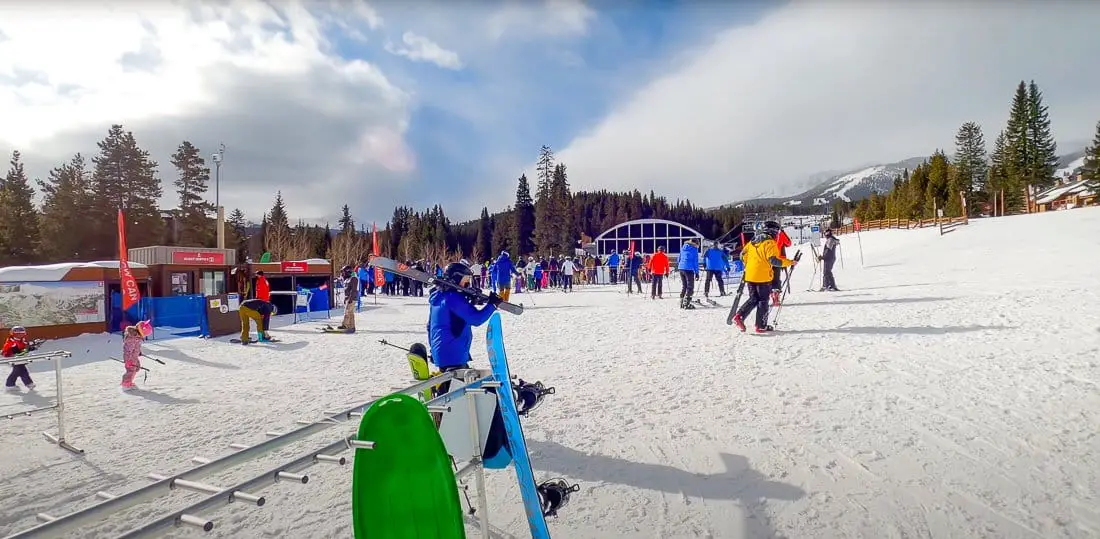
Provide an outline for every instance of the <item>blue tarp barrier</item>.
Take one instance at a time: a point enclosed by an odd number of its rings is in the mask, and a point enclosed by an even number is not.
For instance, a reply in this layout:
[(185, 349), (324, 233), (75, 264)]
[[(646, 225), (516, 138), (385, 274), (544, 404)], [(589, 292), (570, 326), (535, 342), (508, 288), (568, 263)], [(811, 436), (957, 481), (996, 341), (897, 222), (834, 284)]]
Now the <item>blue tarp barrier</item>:
[(121, 308), (121, 293), (113, 293), (111, 300), (111, 332), (121, 331), (124, 326), (143, 320), (151, 320), (154, 327), (153, 339), (174, 336), (196, 336), (208, 334), (208, 326), (205, 314), (205, 298), (201, 295), (187, 295), (167, 297), (143, 298), (139, 304), (124, 312)]

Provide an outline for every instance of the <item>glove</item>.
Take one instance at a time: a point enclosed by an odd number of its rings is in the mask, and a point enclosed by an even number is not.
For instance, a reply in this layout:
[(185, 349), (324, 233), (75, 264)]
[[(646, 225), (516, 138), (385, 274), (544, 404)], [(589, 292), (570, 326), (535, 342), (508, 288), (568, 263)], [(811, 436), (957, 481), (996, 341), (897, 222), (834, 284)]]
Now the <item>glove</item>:
[(499, 306), (503, 301), (495, 292), (491, 292), (488, 297), (487, 302), (491, 305), (495, 307)]

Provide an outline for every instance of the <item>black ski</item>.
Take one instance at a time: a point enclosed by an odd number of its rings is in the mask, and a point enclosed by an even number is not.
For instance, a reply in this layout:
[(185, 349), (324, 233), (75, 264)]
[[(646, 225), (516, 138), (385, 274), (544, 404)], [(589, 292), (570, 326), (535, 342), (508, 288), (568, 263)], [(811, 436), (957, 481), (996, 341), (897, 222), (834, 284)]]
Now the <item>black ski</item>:
[[(270, 338), (263, 341), (255, 340), (249, 340), (248, 344), (258, 344), (275, 343), (279, 343), (283, 341), (276, 339)], [(232, 338), (228, 341), (231, 343), (238, 344), (242, 344), (241, 340), (236, 338)]]
[(727, 318), (727, 325), (733, 325), (733, 320), (739, 307), (740, 300), (743, 294), (745, 283), (744, 277), (745, 273), (743, 270), (741, 278), (737, 291), (735, 295), (729, 312)]
[[(479, 290), (458, 285), (436, 277), (428, 273), (404, 266), (394, 260), (382, 257), (372, 257), (372, 264), (392, 273), (440, 288), (447, 288), (457, 291), (473, 298), (479, 302), (484, 303), (488, 301), (489, 296)], [(503, 301), (496, 307), (500, 310), (518, 315), (523, 313), (523, 306)]]

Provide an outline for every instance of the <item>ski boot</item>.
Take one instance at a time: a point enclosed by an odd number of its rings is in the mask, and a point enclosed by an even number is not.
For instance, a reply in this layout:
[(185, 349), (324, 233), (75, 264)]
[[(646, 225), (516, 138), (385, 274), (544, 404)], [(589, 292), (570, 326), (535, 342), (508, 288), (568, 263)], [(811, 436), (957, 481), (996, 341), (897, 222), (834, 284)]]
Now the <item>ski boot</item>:
[(736, 313), (732, 320), (734, 324), (739, 328), (741, 332), (746, 332), (746, 327), (743, 320), (742, 316)]
[(557, 512), (568, 503), (571, 493), (580, 491), (579, 485), (575, 484), (571, 486), (563, 479), (559, 478), (545, 481), (537, 486), (537, 492), (543, 512), (543, 517), (548, 517), (557, 516)]
[(760, 334), (764, 334), (775, 331), (774, 327), (770, 325), (766, 325), (768, 326), (760, 327), (756, 327), (755, 329), (755, 333)]
[(551, 395), (555, 393), (555, 387), (545, 387), (541, 381), (533, 383), (529, 383), (519, 378), (518, 384), (513, 386), (513, 391), (517, 407), (517, 412), (519, 416), (525, 416), (540, 403), (545, 395)]

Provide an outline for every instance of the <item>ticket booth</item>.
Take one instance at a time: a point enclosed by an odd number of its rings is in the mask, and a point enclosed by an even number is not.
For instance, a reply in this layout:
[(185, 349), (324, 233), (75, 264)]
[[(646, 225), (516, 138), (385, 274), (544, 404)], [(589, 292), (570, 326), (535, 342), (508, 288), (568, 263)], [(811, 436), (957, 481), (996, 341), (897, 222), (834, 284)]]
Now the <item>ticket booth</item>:
[(129, 260), (143, 264), (149, 267), (152, 285), (152, 296), (157, 297), (165, 297), (195, 295), (211, 296), (225, 294), (233, 290), (233, 286), (230, 282), (230, 270), (236, 263), (236, 250), (232, 249), (162, 246), (128, 249)]

